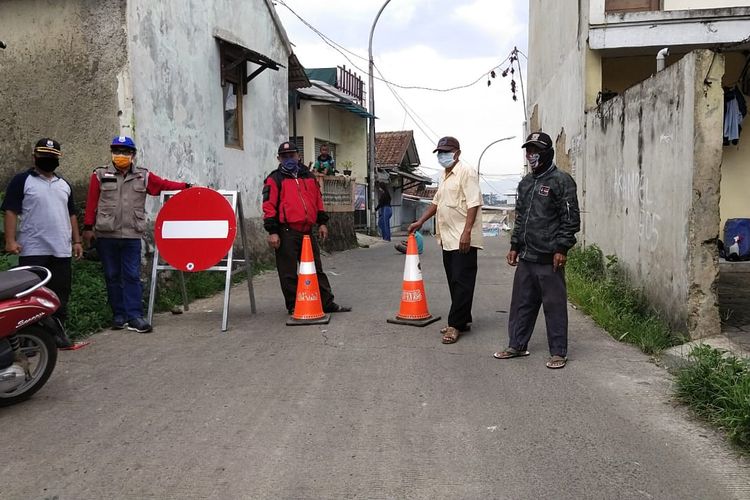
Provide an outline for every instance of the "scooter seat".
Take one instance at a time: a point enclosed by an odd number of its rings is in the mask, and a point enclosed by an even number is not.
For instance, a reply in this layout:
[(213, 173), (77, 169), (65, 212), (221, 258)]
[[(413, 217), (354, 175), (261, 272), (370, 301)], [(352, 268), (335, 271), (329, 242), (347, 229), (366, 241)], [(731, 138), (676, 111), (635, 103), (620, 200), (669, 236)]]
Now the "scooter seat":
[(17, 294), (32, 287), (43, 280), (34, 272), (24, 270), (18, 271), (10, 271), (0, 272), (0, 300), (8, 299), (13, 297)]

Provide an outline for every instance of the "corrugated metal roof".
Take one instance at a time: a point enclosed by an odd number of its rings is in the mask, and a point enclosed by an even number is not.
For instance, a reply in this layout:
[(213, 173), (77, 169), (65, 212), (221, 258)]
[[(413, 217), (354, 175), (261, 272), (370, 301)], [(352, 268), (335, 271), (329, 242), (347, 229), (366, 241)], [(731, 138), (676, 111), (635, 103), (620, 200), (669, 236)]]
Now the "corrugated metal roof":
[(299, 89), (298, 92), (301, 98), (329, 102), (335, 105), (364, 118), (368, 118), (371, 116), (367, 110), (355, 103), (344, 93), (328, 83), (317, 80), (310, 80), (311, 85), (309, 88)]

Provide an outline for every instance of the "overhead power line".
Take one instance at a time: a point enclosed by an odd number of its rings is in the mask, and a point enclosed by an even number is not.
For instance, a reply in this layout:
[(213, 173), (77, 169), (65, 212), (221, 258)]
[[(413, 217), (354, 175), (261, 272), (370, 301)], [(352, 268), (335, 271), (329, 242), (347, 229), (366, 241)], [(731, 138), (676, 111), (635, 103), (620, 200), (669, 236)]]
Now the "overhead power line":
[[(316, 28), (285, 3), (283, 0), (274, 0), (288, 10), (307, 27), (325, 42), (329, 46), (338, 52), (356, 69), (364, 74), (370, 73), (361, 67), (350, 58), (348, 54), (369, 63), (369, 59), (350, 50), (336, 42)], [(512, 51), (505, 59), (495, 66), (484, 72), (477, 78), (469, 83), (447, 88), (436, 88), (424, 86), (412, 85), (405, 85), (392, 82), (386, 80), (382, 77), (374, 76), (375, 79), (404, 90), (422, 90), (436, 92), (449, 92), (468, 88), (474, 86), (496, 70), (502, 67), (512, 57)]]

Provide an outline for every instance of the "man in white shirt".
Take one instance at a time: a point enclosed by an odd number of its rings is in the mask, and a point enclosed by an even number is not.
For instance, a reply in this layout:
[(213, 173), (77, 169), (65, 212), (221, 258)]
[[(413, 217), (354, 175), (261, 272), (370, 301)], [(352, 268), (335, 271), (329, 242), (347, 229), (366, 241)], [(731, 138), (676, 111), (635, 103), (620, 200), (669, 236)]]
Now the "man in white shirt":
[(429, 209), (415, 222), (408, 227), (409, 233), (416, 231), (429, 219), (436, 214), (436, 235), (443, 251), (443, 261), (451, 296), (451, 306), (448, 318), (448, 325), (441, 330), (443, 344), (451, 344), (456, 342), (461, 332), (469, 330), (472, 319), (471, 313), (477, 270), (477, 251), (482, 248), (483, 240), (481, 225), (481, 215), (482, 195), (479, 186), (479, 173), (459, 160), (461, 152), (459, 142), (456, 138), (448, 136), (440, 139), (433, 153), (437, 153), (438, 161), (444, 169), (440, 184)]

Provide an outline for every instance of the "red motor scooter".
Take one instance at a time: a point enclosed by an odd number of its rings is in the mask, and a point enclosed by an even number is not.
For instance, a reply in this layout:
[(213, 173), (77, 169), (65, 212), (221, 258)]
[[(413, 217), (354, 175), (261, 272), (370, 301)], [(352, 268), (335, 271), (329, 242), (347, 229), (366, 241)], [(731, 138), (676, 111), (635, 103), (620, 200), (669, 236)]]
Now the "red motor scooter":
[(0, 273), (0, 407), (11, 405), (28, 399), (44, 385), (52, 373), (57, 361), (57, 347), (55, 338), (64, 335), (59, 324), (51, 315), (61, 306), (57, 294), (44, 286), (51, 278), (51, 272), (44, 267), (34, 266), (24, 266)]

